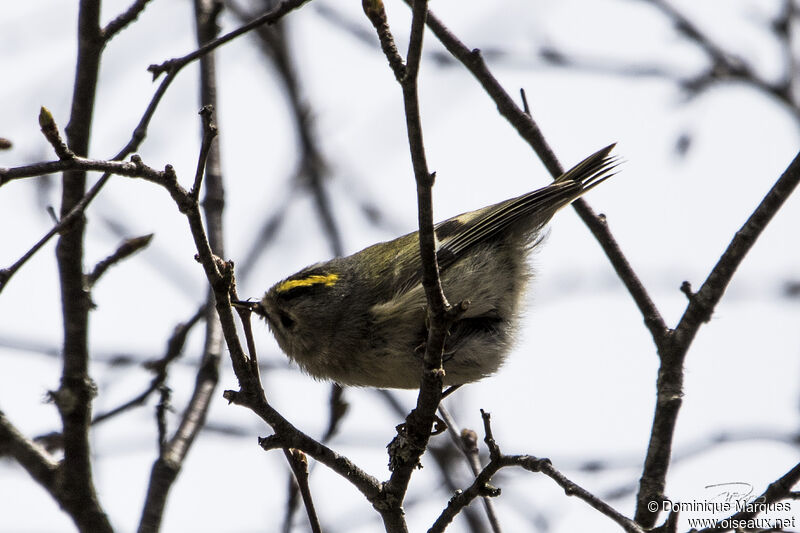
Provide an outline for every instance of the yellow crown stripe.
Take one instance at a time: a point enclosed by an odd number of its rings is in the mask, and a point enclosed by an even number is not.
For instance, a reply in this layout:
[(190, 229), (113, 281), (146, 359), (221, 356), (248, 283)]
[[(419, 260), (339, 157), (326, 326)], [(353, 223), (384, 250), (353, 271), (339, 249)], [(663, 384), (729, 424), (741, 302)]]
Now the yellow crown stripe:
[(312, 286), (319, 284), (323, 284), (326, 286), (331, 286), (335, 284), (339, 278), (338, 274), (332, 273), (331, 274), (321, 275), (312, 275), (305, 278), (285, 281), (279, 284), (276, 290), (280, 293), (289, 291), (295, 288)]

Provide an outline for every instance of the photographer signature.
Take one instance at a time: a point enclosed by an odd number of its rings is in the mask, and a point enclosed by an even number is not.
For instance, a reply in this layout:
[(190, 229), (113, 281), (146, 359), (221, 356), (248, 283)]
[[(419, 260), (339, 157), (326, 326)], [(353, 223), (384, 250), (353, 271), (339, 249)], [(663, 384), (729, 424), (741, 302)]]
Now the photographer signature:
[(718, 502), (731, 503), (736, 501), (745, 502), (749, 500), (753, 493), (753, 487), (750, 483), (744, 482), (726, 482), (707, 485), (704, 488), (711, 493), (707, 500), (711, 502)]

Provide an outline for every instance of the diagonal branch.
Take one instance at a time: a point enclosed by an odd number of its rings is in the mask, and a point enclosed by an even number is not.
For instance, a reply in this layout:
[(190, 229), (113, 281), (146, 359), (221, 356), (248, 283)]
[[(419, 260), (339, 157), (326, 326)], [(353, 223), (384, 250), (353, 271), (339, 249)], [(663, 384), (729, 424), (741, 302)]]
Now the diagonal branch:
[(101, 276), (112, 266), (120, 262), (147, 247), (153, 238), (153, 233), (146, 235), (130, 238), (122, 242), (112, 254), (97, 263), (91, 273), (86, 276), (86, 280), (89, 287), (94, 286)]
[(306, 456), (302, 451), (295, 449), (284, 449), (284, 453), (291, 468), (307, 512), (312, 533), (321, 533), (321, 526), (315, 508), (311, 494), (308, 480), (309, 478), (308, 461)]
[(202, 266), (214, 295), (215, 308), (230, 355), (234, 372), (240, 385), (240, 391), (225, 390), (224, 397), (231, 402), (248, 407), (274, 429), (275, 434), (270, 442), (281, 448), (297, 448), (327, 466), (349, 481), (373, 504), (378, 504), (382, 494), (381, 484), (376, 479), (359, 468), (349, 460), (313, 439), (295, 427), (266, 401), (260, 379), (255, 358), (246, 354), (239, 340), (232, 313), (229, 295), (233, 281), (233, 265), (229, 262), (223, 262), (213, 253), (197, 203), (180, 184), (172, 167), (168, 165), (163, 174), (151, 181), (165, 188), (175, 202), (179, 210), (186, 216), (197, 252), (197, 259)]
[(394, 74), (397, 81), (401, 83), (406, 74), (406, 67), (404, 62), (398, 51), (389, 27), (387, 18), (382, 0), (362, 0), (362, 7), (364, 12), (376, 30), (380, 45)]
[(105, 41), (107, 42), (114, 38), (116, 34), (135, 21), (144, 10), (151, 0), (135, 0), (129, 7), (129, 8), (106, 25), (102, 30), (102, 34)]
[(45, 450), (33, 441), (26, 438), (10, 421), (0, 409), (0, 456), (9, 456), (14, 458), (41, 486), (47, 490), (60, 502), (60, 497), (58, 493), (56, 479), (58, 468), (58, 462), (47, 454)]
[(239, 36), (265, 24), (271, 24), (280, 19), (288, 13), (300, 7), (310, 0), (284, 0), (277, 5), (274, 9), (258, 17), (246, 24), (230, 32), (203, 45), (196, 50), (182, 57), (170, 59), (158, 65), (151, 65), (148, 69), (156, 78), (162, 73), (181, 69), (187, 64), (197, 59)]
[(167, 343), (165, 353), (160, 359), (148, 362), (145, 366), (156, 374), (153, 378), (148, 388), (133, 398), (105, 412), (96, 415), (92, 421), (93, 425), (98, 424), (119, 414), (144, 403), (151, 394), (165, 385), (169, 365), (182, 354), (189, 332), (203, 317), (205, 313), (205, 306), (201, 306), (188, 321), (176, 325)]

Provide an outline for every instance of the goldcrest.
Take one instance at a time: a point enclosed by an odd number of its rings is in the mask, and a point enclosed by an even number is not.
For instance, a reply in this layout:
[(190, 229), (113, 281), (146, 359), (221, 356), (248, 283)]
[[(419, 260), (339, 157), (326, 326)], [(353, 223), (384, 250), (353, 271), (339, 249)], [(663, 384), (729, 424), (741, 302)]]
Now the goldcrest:
[[(308, 374), (344, 385), (412, 389), (420, 386), (426, 337), (426, 296), (422, 285), (418, 235), (417, 231), (387, 242), (378, 243), (352, 255), (312, 265), (272, 286), (259, 302), (233, 302), (237, 306), (246, 307), (265, 318), (281, 349)], [(512, 347), (519, 320), (520, 308), (531, 273), (527, 255), (541, 242), (541, 230), (556, 212), (611, 176), (617, 160), (609, 155), (614, 144), (596, 152), (546, 186), (527, 194), (445, 220), (435, 225), (438, 264), (444, 293), (451, 303), (469, 301), (467, 309), (450, 327), (443, 355), (444, 385), (458, 385), (476, 381), (496, 372)]]

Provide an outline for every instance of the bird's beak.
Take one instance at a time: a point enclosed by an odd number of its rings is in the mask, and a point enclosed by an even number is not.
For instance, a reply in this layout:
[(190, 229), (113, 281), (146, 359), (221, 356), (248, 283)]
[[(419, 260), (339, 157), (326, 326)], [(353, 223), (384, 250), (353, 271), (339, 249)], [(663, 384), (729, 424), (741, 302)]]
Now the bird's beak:
[(245, 301), (237, 300), (231, 300), (232, 306), (241, 309), (245, 309), (255, 313), (261, 316), (266, 316), (266, 313), (260, 302)]

